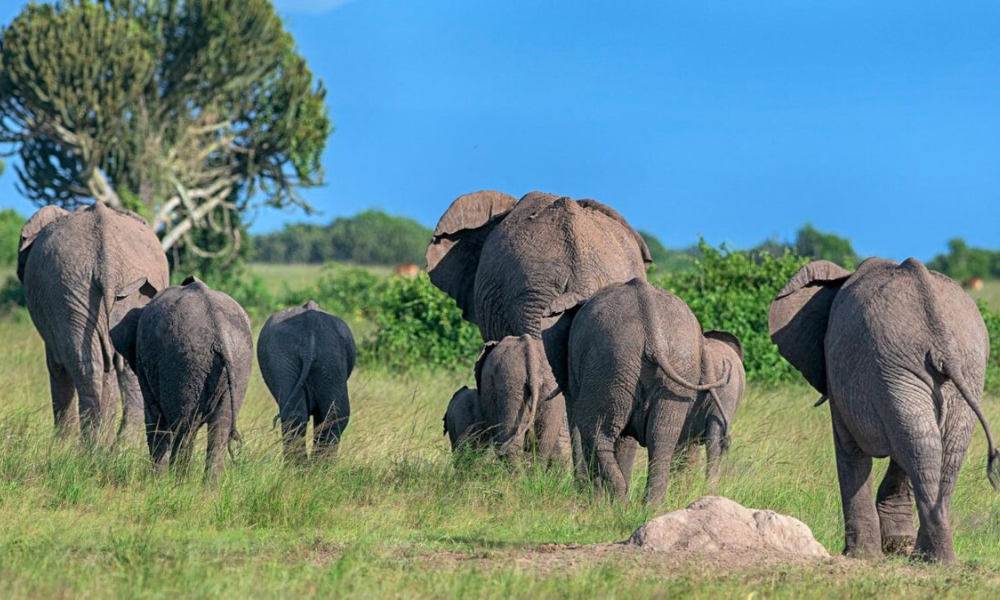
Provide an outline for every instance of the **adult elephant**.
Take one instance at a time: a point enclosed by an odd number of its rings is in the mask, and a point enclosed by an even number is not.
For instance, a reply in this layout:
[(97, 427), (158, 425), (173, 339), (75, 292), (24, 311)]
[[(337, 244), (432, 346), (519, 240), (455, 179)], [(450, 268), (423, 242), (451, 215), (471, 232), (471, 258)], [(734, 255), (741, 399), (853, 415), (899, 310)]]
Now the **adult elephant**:
[(458, 197), (440, 219), (427, 252), (427, 268), (431, 281), (455, 300), (466, 319), (478, 326), (485, 341), (499, 341), (508, 336), (528, 335), (542, 340), (557, 383), (566, 388), (566, 345), (569, 322), (566, 312), (605, 286), (645, 277), (645, 270), (652, 260), (643, 238), (614, 210), (594, 200), (577, 200), (539, 192), (528, 193), (520, 201), (502, 192), (482, 191)]
[[(914, 259), (898, 263), (874, 258), (864, 261), (853, 274), (826, 260), (804, 265), (777, 295), (769, 310), (769, 330), (781, 354), (806, 377), (809, 383), (830, 401), (838, 472), (845, 523), (845, 554), (866, 557), (879, 556), (884, 551), (902, 552), (913, 546), (924, 559), (954, 563), (950, 511), (953, 489), (978, 416), (989, 443), (987, 475), (994, 485), (997, 454), (990, 429), (980, 407), (990, 344), (985, 324), (974, 302), (951, 279), (931, 271)], [(873, 500), (871, 470), (873, 457), (891, 457), (888, 470)], [(920, 522), (919, 532), (914, 531), (912, 513), (914, 494)]]
[[(28, 311), (45, 345), (55, 423), (58, 431), (65, 435), (81, 426), (84, 439), (103, 446), (111, 441), (119, 389), (123, 392), (123, 414), (119, 437), (138, 436), (144, 419), (142, 400), (135, 375), (114, 350), (109, 332), (132, 308), (144, 307), (156, 293), (168, 285), (169, 275), (166, 257), (154, 232), (144, 220), (134, 213), (116, 210), (99, 203), (70, 212), (55, 206), (44, 206), (24, 224), (21, 233), (18, 258), (17, 275), (22, 282)], [(75, 393), (79, 398), (79, 416), (71, 409)]]

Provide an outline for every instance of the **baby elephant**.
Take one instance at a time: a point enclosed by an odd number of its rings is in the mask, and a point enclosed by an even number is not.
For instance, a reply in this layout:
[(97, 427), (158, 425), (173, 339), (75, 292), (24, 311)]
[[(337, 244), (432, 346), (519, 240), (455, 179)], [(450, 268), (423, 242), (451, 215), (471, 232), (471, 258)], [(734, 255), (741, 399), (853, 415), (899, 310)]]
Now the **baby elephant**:
[(450, 401), (443, 420), (444, 424), (444, 434), (449, 436), (451, 447), (453, 452), (466, 445), (473, 448), (481, 447), (482, 437), (485, 426), (478, 391), (464, 386), (455, 393)]
[(252, 366), (252, 335), (248, 316), (239, 304), (226, 294), (214, 290), (198, 279), (189, 276), (180, 286), (169, 287), (158, 294), (144, 308), (132, 310), (112, 332), (115, 348), (134, 366), (145, 403), (145, 415), (148, 445), (156, 470), (161, 473), (169, 463), (179, 462), (184, 467), (189, 461), (197, 432), (204, 423), (209, 425), (206, 476), (214, 480), (221, 474), (229, 441), (238, 438), (236, 419), (246, 393)]
[(356, 345), (351, 331), (344, 321), (324, 311), (312, 300), (302, 305), (277, 312), (269, 318), (260, 332), (257, 349), (258, 361), (263, 379), (278, 405), (286, 457), (301, 459), (306, 456), (305, 437), (309, 419), (313, 419), (314, 456), (321, 454), (333, 457), (351, 414), (347, 386), (356, 358)]
[(519, 337), (509, 336), (498, 342), (486, 342), (476, 364), (476, 379), (486, 434), (499, 456), (515, 458), (527, 450), (533, 450), (536, 457), (546, 461), (569, 460), (569, 435), (564, 398), (558, 388), (546, 357), (542, 341), (523, 334)]
[(570, 427), (581, 456), (574, 456), (578, 473), (584, 473), (596, 484), (606, 486), (616, 499), (625, 499), (637, 443), (647, 448), (650, 456), (646, 503), (658, 503), (664, 498), (675, 448), (703, 437), (708, 447), (710, 476), (717, 476), (719, 455), (727, 445), (728, 427), (745, 387), (739, 340), (725, 332), (703, 333), (696, 317), (682, 300), (637, 278), (630, 282), (602, 289), (580, 308), (571, 325), (568, 349), (569, 385), (567, 403)]

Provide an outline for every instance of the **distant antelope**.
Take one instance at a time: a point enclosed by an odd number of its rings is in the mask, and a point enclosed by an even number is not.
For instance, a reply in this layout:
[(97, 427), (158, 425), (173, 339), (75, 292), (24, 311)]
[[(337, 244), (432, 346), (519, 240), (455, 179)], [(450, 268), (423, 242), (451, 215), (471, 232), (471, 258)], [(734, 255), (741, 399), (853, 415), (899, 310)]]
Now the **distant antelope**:
[(966, 279), (962, 282), (962, 287), (967, 290), (977, 291), (981, 291), (983, 288), (983, 279), (977, 276), (973, 276)]
[(409, 263), (397, 265), (394, 272), (395, 275), (412, 279), (416, 279), (421, 270), (417, 264)]

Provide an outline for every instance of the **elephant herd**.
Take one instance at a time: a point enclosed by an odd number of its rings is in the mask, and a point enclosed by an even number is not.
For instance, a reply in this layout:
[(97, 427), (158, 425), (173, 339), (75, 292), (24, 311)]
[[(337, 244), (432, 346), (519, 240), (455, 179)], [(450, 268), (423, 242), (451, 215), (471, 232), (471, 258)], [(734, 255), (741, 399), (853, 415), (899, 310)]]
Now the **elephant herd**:
[[(17, 274), (23, 284), (29, 314), (44, 342), (56, 428), (65, 436), (79, 427), (86, 445), (109, 446), (120, 391), (123, 403), (119, 440), (137, 437), (144, 428), (155, 470), (162, 471), (171, 463), (188, 463), (198, 429), (208, 425), (206, 477), (216, 479), (221, 474), (230, 442), (239, 440), (236, 422), (251, 376), (253, 353), (251, 323), (245, 311), (234, 299), (191, 276), (171, 288), (166, 258), (152, 229), (139, 215), (98, 203), (70, 212), (55, 206), (43, 207), (23, 225), (19, 244)], [(314, 418), (315, 453), (333, 453), (349, 417), (346, 383), (354, 364), (355, 348), (352, 333), (342, 321), (311, 302), (273, 314), (262, 329), (257, 347), (258, 359), (265, 382), (278, 403), (287, 453), (303, 455), (308, 418)], [(78, 399), (78, 411), (71, 410), (74, 394)]]
[[(453, 450), (478, 445), (511, 460), (526, 454), (543, 462), (571, 465), (578, 478), (620, 500), (626, 497), (637, 446), (646, 447), (649, 457), (646, 502), (662, 502), (677, 454), (693, 457), (695, 445), (705, 445), (708, 479), (715, 485), (746, 382), (741, 341), (728, 331), (705, 331), (683, 300), (646, 282), (646, 268), (652, 263), (646, 243), (619, 213), (601, 203), (534, 192), (519, 199), (488, 190), (458, 197), (440, 219), (426, 253), (430, 281), (450, 296), (486, 341), (474, 366), (476, 386), (455, 392), (443, 420)], [(995, 488), (998, 453), (981, 405), (990, 344), (985, 325), (973, 301), (955, 283), (912, 259), (898, 263), (872, 258), (852, 273), (824, 260), (804, 265), (774, 298), (768, 313), (769, 332), (779, 351), (829, 403), (845, 526), (845, 553), (863, 557), (912, 552), (928, 560), (954, 562), (949, 508), (957, 476), (978, 418), (989, 441), (987, 476)], [(119, 441), (145, 433), (155, 470), (189, 459), (196, 431), (208, 425), (207, 477), (219, 477), (229, 445), (240, 438), (235, 426), (252, 368), (253, 342), (248, 315), (233, 299), (193, 277), (170, 288), (166, 259), (151, 228), (136, 214), (97, 204), (71, 212), (52, 206), (41, 209), (22, 228), (17, 270), (31, 318), (44, 342), (56, 428), (65, 436), (79, 428), (86, 444), (111, 445), (119, 395), (123, 403)], [(352, 333), (343, 321), (309, 302), (271, 315), (259, 334), (256, 350), (261, 375), (278, 405), (286, 458), (305, 458), (308, 421), (313, 420), (313, 455), (334, 455), (351, 413), (347, 385), (357, 353)], [(890, 457), (889, 468), (875, 495), (872, 488), (872, 458)], [(916, 531), (911, 513), (915, 502), (920, 526)]]

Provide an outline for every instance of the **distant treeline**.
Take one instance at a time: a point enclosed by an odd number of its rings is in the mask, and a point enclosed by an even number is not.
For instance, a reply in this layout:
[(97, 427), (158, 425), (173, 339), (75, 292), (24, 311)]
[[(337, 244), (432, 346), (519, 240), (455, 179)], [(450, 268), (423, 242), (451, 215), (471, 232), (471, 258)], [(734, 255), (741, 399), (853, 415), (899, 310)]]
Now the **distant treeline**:
[(969, 247), (963, 239), (956, 238), (949, 241), (948, 245), (949, 249), (947, 253), (938, 255), (928, 263), (928, 267), (948, 275), (954, 279), (961, 281), (971, 277), (978, 277), (992, 279), (1000, 279), (1000, 250), (992, 250)]
[(389, 215), (379, 210), (369, 210), (350, 217), (339, 217), (326, 226), (302, 224), (289, 225), (279, 232), (254, 236), (252, 260), (270, 263), (310, 263), (347, 262), (363, 265), (391, 265), (403, 263), (423, 264), (425, 252), (433, 232), (410, 218)]

